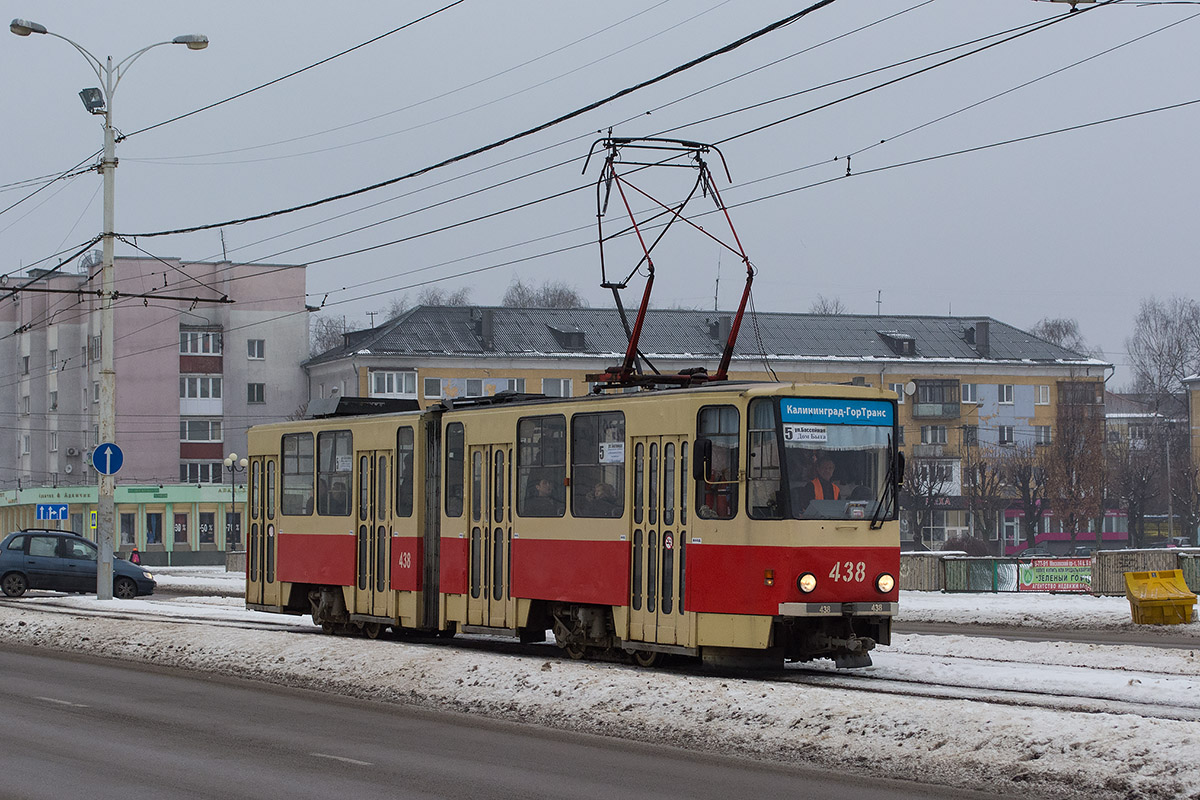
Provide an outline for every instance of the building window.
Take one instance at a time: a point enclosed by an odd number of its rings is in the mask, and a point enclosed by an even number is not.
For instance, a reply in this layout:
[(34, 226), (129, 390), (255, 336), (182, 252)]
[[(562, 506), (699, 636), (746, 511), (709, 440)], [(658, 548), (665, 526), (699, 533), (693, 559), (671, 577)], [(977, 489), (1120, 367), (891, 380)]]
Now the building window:
[(90, 342), (89, 360), (94, 362), (95, 361), (100, 361), (102, 352), (101, 347), (102, 340), (100, 335), (91, 337)]
[(205, 483), (218, 484), (222, 483), (223, 462), (181, 462), (179, 471), (181, 483), (201, 484)]
[(897, 444), (901, 446), (905, 444), (904, 426), (897, 426)]
[(48, 394), (48, 405), (49, 411), (56, 411), (58, 408), (58, 391), (50, 391)]
[(98, 403), (100, 399), (100, 382), (93, 382), (93, 403)]
[(21, 413), (26, 415), (30, 414), (31, 406), (31, 399), (29, 395), (23, 395), (21, 402)]
[(57, 432), (48, 432), (48, 448), (50, 452), (58, 452), (58, 439)]
[(1050, 401), (1050, 385), (1039, 385), (1035, 387), (1036, 395), (1035, 404), (1040, 405), (1049, 405)]
[(440, 378), (425, 378), (423, 382), (423, 395), (427, 398), (440, 398), (442, 395), (442, 382)]
[(508, 391), (516, 393), (525, 393), (525, 378), (511, 378), (505, 380), (505, 388), (500, 391)]
[(415, 398), (417, 375), (416, 371), (395, 371), (375, 370), (370, 373), (371, 397)]
[(261, 360), (265, 359), (265, 340), (261, 339), (247, 339), (247, 349), (248, 359), (253, 360)]
[(22, 455), (28, 455), (30, 452), (30, 435), (27, 434), (22, 436)]
[(1001, 404), (1013, 404), (1014, 400), (1014, 386), (1011, 384), (998, 384), (998, 402)]
[(1150, 438), (1150, 434), (1151, 426), (1144, 424), (1139, 424), (1135, 423), (1128, 426), (1129, 437), (1131, 441), (1143, 443)]
[(22, 371), (24, 375), (28, 375), (30, 370), (30, 356), (26, 355), (27, 356), (22, 356)]
[(961, 403), (966, 404), (979, 404), (978, 393), (978, 384), (963, 383), (961, 386)]
[(1047, 445), (1051, 444), (1051, 426), (1047, 425), (1034, 425), (1034, 439), (1036, 445)]
[(947, 427), (943, 425), (930, 425), (921, 427), (921, 444), (947, 444)]
[(121, 546), (132, 546), (136, 545), (136, 515), (132, 513), (120, 513), (120, 542)]
[(572, 394), (571, 379), (546, 378), (542, 380), (542, 394), (551, 397), (570, 397)]
[(174, 535), (173, 540), (175, 544), (188, 544), (188, 514), (184, 513), (176, 513), (174, 516)]
[(222, 424), (220, 420), (187, 419), (180, 419), (180, 441), (207, 442), (223, 442), (222, 431)]
[(978, 445), (978, 425), (968, 425), (963, 427), (962, 432), (962, 442), (964, 446), (974, 446)]
[(466, 397), (480, 397), (484, 396), (482, 379), (466, 379)]
[(58, 350), (56, 349), (49, 350), (48, 360), (50, 368), (53, 369), (56, 367), (58, 360)]
[(265, 403), (265, 384), (261, 383), (249, 383), (247, 386), (247, 404), (261, 404)]
[(897, 404), (904, 404), (905, 398), (904, 383), (889, 383), (888, 386), (889, 390), (895, 392), (897, 399)]
[(198, 516), (199, 520), (198, 526), (199, 544), (215, 544), (215, 512), (199, 512)]
[(222, 378), (218, 376), (180, 376), (180, 399), (220, 399), (222, 395)]
[(160, 511), (153, 513), (148, 513), (145, 515), (146, 529), (146, 545), (159, 545), (163, 544), (163, 515)]
[(221, 355), (223, 351), (222, 340), (222, 333), (218, 331), (180, 331), (180, 354), (187, 355)]
[(998, 438), (999, 444), (1004, 445), (1013, 444), (1015, 440), (1015, 432), (1013, 426), (1001, 425), (998, 428)]

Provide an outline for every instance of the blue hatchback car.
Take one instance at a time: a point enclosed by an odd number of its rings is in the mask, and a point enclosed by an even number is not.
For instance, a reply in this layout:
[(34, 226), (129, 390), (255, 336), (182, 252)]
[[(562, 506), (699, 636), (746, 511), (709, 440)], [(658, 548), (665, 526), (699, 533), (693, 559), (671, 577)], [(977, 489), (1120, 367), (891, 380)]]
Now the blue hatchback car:
[[(54, 530), (28, 529), (8, 534), (0, 543), (0, 590), (9, 597), (20, 597), (30, 588), (84, 593), (97, 591), (98, 548), (92, 541), (71, 532)], [(113, 564), (113, 596), (123, 600), (153, 593), (156, 583), (151, 572), (122, 559), (115, 558)]]

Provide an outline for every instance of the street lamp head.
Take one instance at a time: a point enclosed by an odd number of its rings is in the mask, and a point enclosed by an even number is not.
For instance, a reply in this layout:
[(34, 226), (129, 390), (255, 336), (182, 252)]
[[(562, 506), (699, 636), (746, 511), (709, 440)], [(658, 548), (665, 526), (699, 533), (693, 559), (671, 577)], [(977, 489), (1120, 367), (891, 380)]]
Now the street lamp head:
[(184, 44), (191, 50), (201, 50), (206, 48), (209, 43), (207, 36), (200, 34), (189, 34), (175, 37), (171, 43)]
[(235, 453), (232, 452), (225, 458), (224, 462), (226, 466), (231, 468), (237, 460), (239, 456)]
[(10, 31), (14, 34), (20, 36), (28, 36), (32, 33), (44, 34), (48, 33), (47, 29), (42, 25), (38, 23), (21, 19), (13, 19), (10, 25)]
[(248, 460), (243, 457), (238, 462), (239, 467), (243, 470), (248, 466)]
[(106, 102), (102, 91), (98, 88), (87, 88), (79, 92), (79, 95), (88, 112), (94, 114), (104, 114), (106, 109)]

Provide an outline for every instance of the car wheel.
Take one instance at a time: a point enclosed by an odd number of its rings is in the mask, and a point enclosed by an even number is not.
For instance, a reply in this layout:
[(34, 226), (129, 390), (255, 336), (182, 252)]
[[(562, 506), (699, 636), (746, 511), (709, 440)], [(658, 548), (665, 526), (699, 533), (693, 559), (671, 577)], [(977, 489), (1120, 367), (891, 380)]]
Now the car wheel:
[(14, 572), (5, 575), (0, 582), (0, 586), (6, 596), (13, 597), (19, 597), (23, 595), (28, 588), (28, 582), (25, 576), (19, 573)]
[(133, 599), (138, 595), (136, 583), (131, 579), (126, 577), (118, 577), (114, 583), (114, 596), (119, 599)]

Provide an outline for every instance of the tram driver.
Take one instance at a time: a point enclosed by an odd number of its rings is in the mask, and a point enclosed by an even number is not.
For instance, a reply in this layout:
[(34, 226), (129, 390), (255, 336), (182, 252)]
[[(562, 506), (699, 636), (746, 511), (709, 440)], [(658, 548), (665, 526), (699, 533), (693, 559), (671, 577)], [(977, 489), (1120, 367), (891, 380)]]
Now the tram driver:
[(832, 481), (836, 466), (831, 457), (826, 454), (817, 459), (815, 474), (812, 479), (802, 484), (794, 497), (799, 512), (803, 513), (813, 500), (839, 500), (841, 495), (841, 488)]

